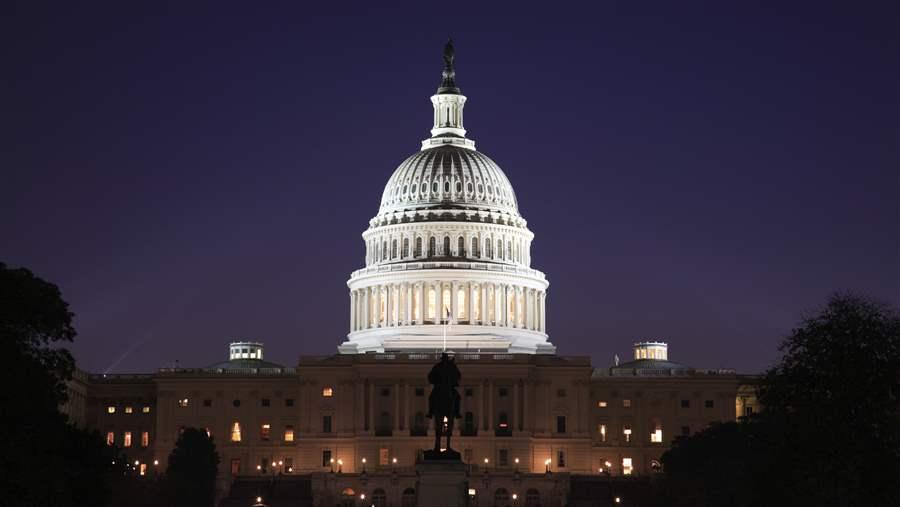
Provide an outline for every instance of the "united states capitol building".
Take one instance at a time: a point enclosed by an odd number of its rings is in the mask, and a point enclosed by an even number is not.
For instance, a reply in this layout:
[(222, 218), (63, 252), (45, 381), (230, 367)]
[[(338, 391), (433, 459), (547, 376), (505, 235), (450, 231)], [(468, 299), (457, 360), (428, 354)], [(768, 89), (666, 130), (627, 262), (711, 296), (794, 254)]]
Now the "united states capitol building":
[(204, 427), (214, 439), (219, 455), (219, 496), (222, 506), (252, 505), (258, 496), (265, 505), (365, 505), (418, 506), (416, 461), (433, 442), (433, 428), (425, 416), (429, 391), (426, 374), (444, 349), (453, 355), (461, 372), (461, 418), (456, 424), (452, 443), (468, 466), (468, 492), (471, 506), (559, 506), (613, 502), (613, 487), (660, 471), (660, 457), (675, 438), (701, 430), (712, 422), (733, 420), (758, 409), (751, 379), (729, 370), (692, 368), (670, 358), (667, 344), (655, 339), (638, 341), (631, 361), (592, 365), (588, 357), (565, 356), (550, 342), (547, 319), (548, 277), (532, 265), (531, 246), (535, 237), (521, 211), (512, 184), (498, 164), (478, 149), (464, 127), (465, 97), (456, 83), (453, 49), (447, 44), (441, 84), (431, 99), (434, 114), (431, 136), (388, 177), (379, 208), (362, 235), (364, 264), (349, 277), (349, 333), (344, 341), (336, 340), (337, 353), (326, 357), (266, 358), (263, 344), (245, 339), (223, 344), (224, 361), (193, 368), (164, 368), (150, 374), (79, 374), (71, 383), (67, 411), (77, 423), (100, 431), (110, 445), (120, 446), (143, 475), (161, 473), (183, 427)]

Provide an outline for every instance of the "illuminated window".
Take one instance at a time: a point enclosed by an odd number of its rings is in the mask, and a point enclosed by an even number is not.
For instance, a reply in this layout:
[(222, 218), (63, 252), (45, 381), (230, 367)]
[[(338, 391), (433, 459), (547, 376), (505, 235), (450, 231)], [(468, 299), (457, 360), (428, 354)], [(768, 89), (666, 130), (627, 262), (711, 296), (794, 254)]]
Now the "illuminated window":
[(632, 430), (630, 425), (624, 425), (623, 429), (624, 439), (625, 437), (625, 442), (631, 442), (631, 440)]
[(114, 414), (116, 411), (116, 407), (114, 406), (108, 406), (107, 409), (108, 414)]
[(147, 464), (145, 463), (140, 463), (139, 471), (141, 476), (145, 476), (147, 471)]
[(144, 447), (148, 447), (149, 445), (149, 432), (144, 430), (141, 434), (141, 446)]
[(322, 396), (325, 397), (332, 397), (333, 395), (333, 388), (331, 387), (324, 387), (322, 391)]
[(607, 402), (605, 401), (599, 401), (598, 403), (598, 407), (601, 408), (606, 408), (607, 406)]
[(284, 436), (284, 441), (287, 442), (293, 442), (294, 440), (294, 431), (293, 426), (287, 426), (285, 427)]
[(151, 409), (152, 408), (148, 405), (146, 405), (142, 407), (142, 412), (145, 414), (150, 413)]
[(206, 433), (208, 438), (212, 438), (212, 434), (211, 430), (208, 427), (204, 428), (204, 429)]
[[(447, 319), (452, 315), (451, 310), (452, 301), (451, 299), (452, 295), (450, 287), (447, 286), (443, 288), (442, 295), (442, 302), (441, 315), (440, 317), (442, 320)], [(448, 243), (449, 245), (449, 238), (447, 238)]]
[(623, 458), (622, 461), (622, 466), (623, 474), (626, 475), (631, 475), (633, 471), (632, 458)]
[(189, 400), (188, 398), (178, 399), (178, 406), (181, 407), (187, 407), (189, 404)]
[(106, 441), (107, 445), (111, 446), (114, 445), (115, 441), (115, 436), (114, 432), (107, 432)]
[(269, 424), (262, 424), (261, 427), (260, 437), (262, 441), (267, 441), (270, 439), (270, 435), (271, 425)]
[(380, 448), (379, 453), (379, 465), (388, 465), (389, 463), (389, 457), (390, 457), (388, 448)]
[(231, 433), (231, 442), (241, 442), (241, 427), (239, 422), (235, 421), (232, 426)]
[(133, 412), (133, 407), (129, 406), (127, 406), (124, 408), (124, 412), (127, 414), (132, 414)]
[(132, 433), (128, 431), (127, 431), (125, 432), (124, 433), (124, 437), (123, 446), (126, 447), (131, 447), (132, 443)]
[(457, 319), (462, 320), (467, 319), (466, 290), (466, 289), (460, 286), (457, 291)]
[(622, 404), (624, 408), (630, 408), (631, 406), (631, 400), (629, 399), (623, 399), (623, 403)]
[(607, 434), (607, 426), (604, 424), (599, 424), (598, 427), (598, 431), (600, 435), (600, 441), (602, 442), (606, 442)]
[(651, 442), (656, 443), (662, 443), (662, 429), (657, 426), (657, 427), (653, 433), (651, 433)]

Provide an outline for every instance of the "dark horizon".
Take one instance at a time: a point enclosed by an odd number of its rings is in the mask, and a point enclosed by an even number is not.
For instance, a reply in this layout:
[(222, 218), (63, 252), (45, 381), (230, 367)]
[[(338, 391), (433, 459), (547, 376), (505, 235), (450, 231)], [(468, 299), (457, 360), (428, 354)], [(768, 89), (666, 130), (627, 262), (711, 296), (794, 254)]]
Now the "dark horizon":
[(415, 5), (314, 12), (305, 5), (217, 6), (216, 10), (190, 5), (40, 7), (25, 3), (5, 7), (7, 78), (1, 81), (4, 107), (0, 228), (6, 232), (0, 260), (57, 284), (71, 307), (79, 334), (72, 349), (82, 370), (144, 373), (174, 363), (193, 368), (223, 361), (229, 340), (264, 341), (268, 360), (291, 366), (300, 355), (333, 354), (348, 332), (347, 277), (364, 263), (363, 233), (392, 171), (418, 148), (431, 125), (430, 97), (440, 82), (442, 44), (453, 33), (458, 84), (467, 97), (466, 124), (471, 139), (507, 173), (534, 238), (532, 264), (549, 278), (548, 332), (560, 355), (590, 355), (596, 368), (629, 358), (633, 340), (667, 340), (671, 359), (694, 367), (759, 372), (776, 360), (778, 342), (836, 291), (852, 291), (898, 306), (900, 294), (900, 10), (895, 1), (854, 6), (791, 3), (768, 7), (720, 5), (598, 5), (562, 12)]

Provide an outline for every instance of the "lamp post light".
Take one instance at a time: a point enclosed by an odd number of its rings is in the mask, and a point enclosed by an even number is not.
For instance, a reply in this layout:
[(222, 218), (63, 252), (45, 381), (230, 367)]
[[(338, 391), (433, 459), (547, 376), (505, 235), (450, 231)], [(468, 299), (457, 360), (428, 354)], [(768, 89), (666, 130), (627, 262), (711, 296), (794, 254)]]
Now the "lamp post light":
[(361, 460), (362, 465), (363, 469), (363, 473), (364, 472), (366, 471), (366, 466), (367, 460), (364, 456)]
[(621, 497), (617, 496), (616, 496), (614, 500), (616, 504), (620, 504), (621, 502)]

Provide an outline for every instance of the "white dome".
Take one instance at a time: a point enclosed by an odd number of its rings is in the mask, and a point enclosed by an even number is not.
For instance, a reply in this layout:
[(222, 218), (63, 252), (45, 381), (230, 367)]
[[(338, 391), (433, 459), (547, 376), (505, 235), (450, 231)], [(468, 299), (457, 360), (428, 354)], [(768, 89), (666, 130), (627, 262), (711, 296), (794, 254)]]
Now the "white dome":
[(518, 216), (516, 197), (508, 178), (496, 163), (485, 155), (473, 149), (451, 144), (422, 150), (407, 158), (394, 172), (384, 190), (378, 215), (407, 210), (460, 208), (496, 211)]

